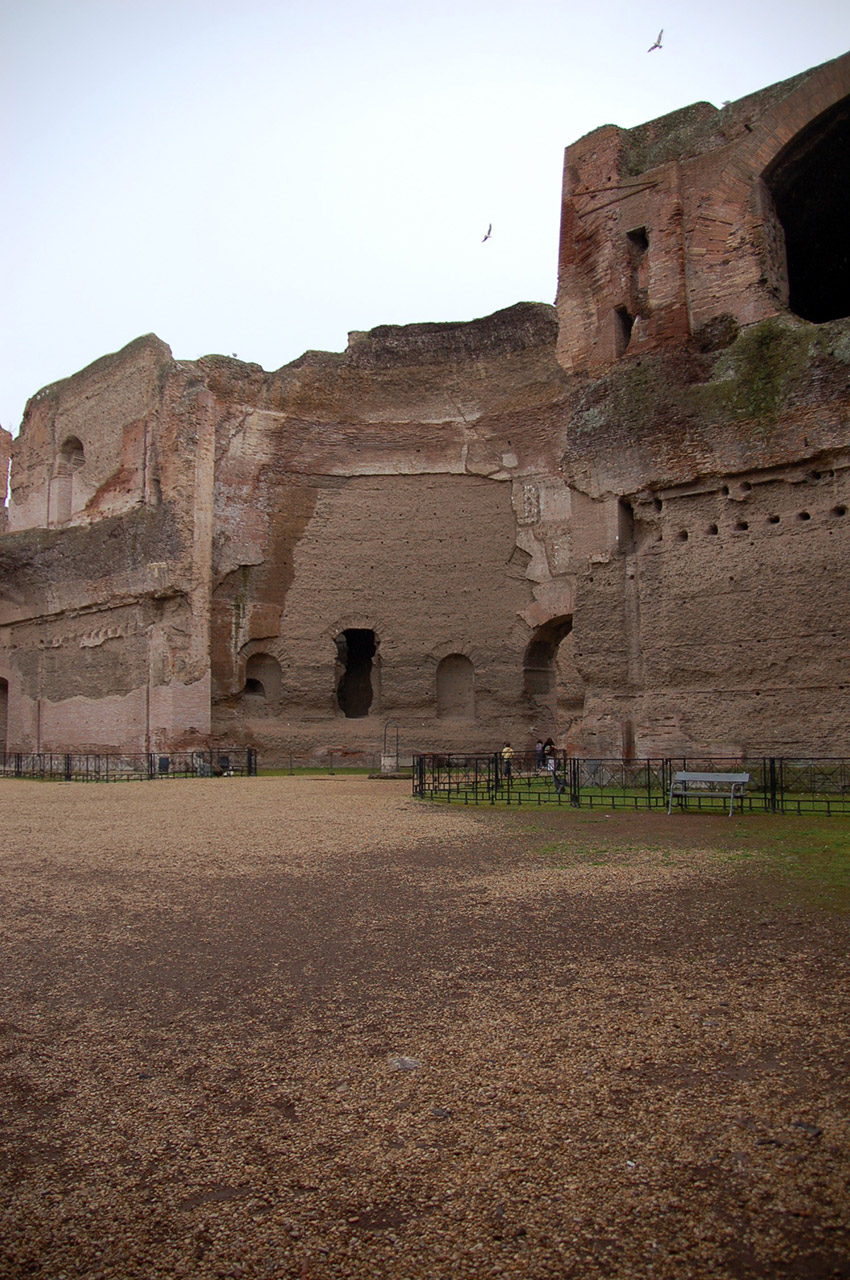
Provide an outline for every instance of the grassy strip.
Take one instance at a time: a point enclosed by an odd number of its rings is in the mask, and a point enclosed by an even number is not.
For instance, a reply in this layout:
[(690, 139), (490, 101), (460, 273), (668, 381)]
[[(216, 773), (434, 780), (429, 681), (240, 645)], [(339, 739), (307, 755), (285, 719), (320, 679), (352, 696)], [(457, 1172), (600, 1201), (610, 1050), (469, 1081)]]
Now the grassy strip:
[(310, 776), (322, 776), (343, 775), (347, 776), (358, 775), (366, 776), (375, 772), (374, 768), (363, 766), (296, 766), (291, 769), (287, 767), (275, 768), (260, 768), (257, 776), (264, 777), (295, 776), (305, 777)]
[(850, 909), (850, 823), (846, 816), (835, 817), (808, 814), (799, 816), (761, 819), (757, 824), (736, 820), (734, 834), (739, 847), (728, 854), (730, 862), (779, 875), (797, 882), (806, 893), (818, 900), (842, 910)]
[[(620, 833), (589, 829), (589, 824), (565, 839), (546, 842), (535, 847), (535, 853), (560, 869), (581, 866), (612, 866), (648, 861), (660, 866), (704, 866), (707, 856), (716, 865), (725, 866), (732, 875), (756, 876), (781, 885), (788, 907), (814, 907), (850, 914), (850, 819), (845, 816), (798, 815), (790, 816), (752, 814), (733, 819), (731, 825), (718, 828), (714, 819), (707, 816), (696, 835), (692, 825), (688, 835), (671, 825), (672, 842), (621, 838)], [(641, 824), (638, 818), (635, 835), (639, 837)]]

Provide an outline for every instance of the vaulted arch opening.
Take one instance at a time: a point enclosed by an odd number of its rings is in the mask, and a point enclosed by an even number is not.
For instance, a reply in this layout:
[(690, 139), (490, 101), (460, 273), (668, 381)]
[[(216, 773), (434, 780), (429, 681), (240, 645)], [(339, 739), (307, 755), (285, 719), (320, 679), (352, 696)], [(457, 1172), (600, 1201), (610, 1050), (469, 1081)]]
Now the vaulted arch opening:
[(850, 315), (850, 235), (847, 228), (850, 209), (850, 97), (845, 98), (804, 127), (782, 150), (762, 176), (772, 196), (778, 218), (784, 233), (790, 309), (802, 318), (818, 324)]
[(85, 462), (84, 448), (82, 443), (76, 436), (69, 436), (62, 444), (59, 454), (60, 464), (72, 472), (82, 467)]
[(556, 670), (555, 661), (559, 645), (572, 629), (572, 615), (566, 615), (551, 619), (537, 628), (527, 646), (523, 663), (524, 694), (534, 700), (546, 699), (554, 695), (556, 688)]

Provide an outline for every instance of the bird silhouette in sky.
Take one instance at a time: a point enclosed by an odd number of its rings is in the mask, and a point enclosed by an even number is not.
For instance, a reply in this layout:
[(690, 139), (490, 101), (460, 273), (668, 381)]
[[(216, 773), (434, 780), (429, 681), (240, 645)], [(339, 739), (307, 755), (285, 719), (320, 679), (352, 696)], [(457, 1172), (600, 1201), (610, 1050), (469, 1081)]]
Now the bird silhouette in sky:
[(662, 47), (663, 27), (659, 32), (655, 42), (651, 45), (647, 52), (651, 52)]
[(483, 238), (482, 243), (486, 242), (491, 236), (492, 230), (492, 222), (488, 227), (486, 234)]

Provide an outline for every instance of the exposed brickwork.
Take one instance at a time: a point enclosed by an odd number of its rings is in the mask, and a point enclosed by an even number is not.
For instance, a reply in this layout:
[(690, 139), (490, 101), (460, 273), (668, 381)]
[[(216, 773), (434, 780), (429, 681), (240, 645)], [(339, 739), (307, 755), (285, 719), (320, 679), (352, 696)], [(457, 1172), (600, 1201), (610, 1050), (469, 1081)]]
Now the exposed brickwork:
[(172, 748), (216, 739), (256, 744), (268, 759), (294, 753), (377, 756), (387, 721), (398, 727), (403, 750), (491, 750), (508, 738), (521, 750), (542, 736), (585, 755), (770, 749), (850, 755), (845, 655), (850, 645), (850, 318), (811, 323), (788, 312), (791, 272), (781, 207), (802, 139), (847, 126), (840, 104), (850, 89), (847, 57), (722, 109), (701, 103), (628, 132), (608, 125), (567, 149), (557, 308), (527, 303), (468, 324), (390, 326), (351, 335), (346, 353), (311, 353), (274, 372), (220, 356), (178, 362), (160, 339), (147, 336), (32, 398), (13, 450), (11, 493), (0, 543), (0, 683), (9, 749)]
[[(609, 125), (571, 145), (566, 152), (557, 307), (561, 323), (560, 354), (566, 368), (596, 370), (625, 354), (617, 311), (627, 310), (634, 323), (627, 349), (633, 355), (680, 343), (722, 313), (731, 314), (739, 324), (752, 324), (779, 312), (787, 300), (787, 282), (780, 267), (781, 235), (762, 177), (780, 153), (815, 117), (850, 95), (850, 55), (719, 110), (703, 103), (627, 132)], [(647, 238), (645, 284), (640, 284), (629, 251), (629, 232), (645, 227)]]

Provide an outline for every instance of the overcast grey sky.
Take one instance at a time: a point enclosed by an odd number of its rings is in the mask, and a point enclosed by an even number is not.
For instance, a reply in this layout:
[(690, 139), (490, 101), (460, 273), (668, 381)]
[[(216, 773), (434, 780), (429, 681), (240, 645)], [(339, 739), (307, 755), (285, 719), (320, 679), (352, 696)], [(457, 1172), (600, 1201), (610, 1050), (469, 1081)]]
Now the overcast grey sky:
[[(182, 359), (219, 351), (275, 369), (310, 348), (343, 350), (349, 330), (390, 323), (474, 318), (521, 300), (554, 301), (563, 148), (605, 122), (629, 127), (702, 98), (719, 106), (850, 49), (850, 7), (845, 0), (676, 1), (554, 0), (207, 0), (0, 0), (0, 118), (4, 195), (0, 215), (0, 423), (16, 432), (27, 396), (152, 330)], [(663, 49), (646, 53), (663, 26)]]

